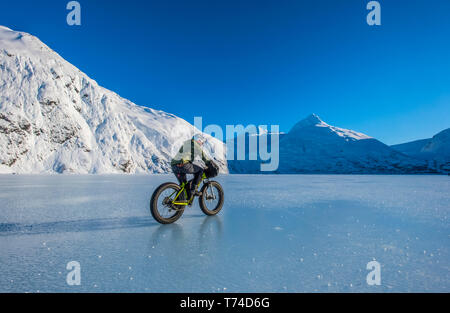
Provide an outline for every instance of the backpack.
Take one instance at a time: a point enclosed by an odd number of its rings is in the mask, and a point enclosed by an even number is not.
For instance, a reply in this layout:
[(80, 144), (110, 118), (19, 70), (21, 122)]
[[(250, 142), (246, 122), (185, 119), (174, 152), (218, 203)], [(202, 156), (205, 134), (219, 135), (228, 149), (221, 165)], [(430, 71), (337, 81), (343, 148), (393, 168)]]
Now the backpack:
[(211, 178), (216, 177), (219, 173), (220, 168), (219, 167), (216, 163), (212, 161), (209, 161), (206, 163), (207, 167), (204, 172), (207, 178)]

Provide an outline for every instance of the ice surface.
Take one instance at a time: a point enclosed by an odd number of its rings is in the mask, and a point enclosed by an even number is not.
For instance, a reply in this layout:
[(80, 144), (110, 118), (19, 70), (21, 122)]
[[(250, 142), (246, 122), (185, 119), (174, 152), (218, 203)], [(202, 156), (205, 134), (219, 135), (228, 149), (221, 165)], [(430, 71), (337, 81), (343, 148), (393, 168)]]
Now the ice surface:
[[(239, 175), (220, 176), (218, 180), (224, 185), (226, 199), (223, 211), (217, 217), (205, 217), (196, 203), (176, 224), (165, 226), (157, 224), (149, 214), (149, 198), (157, 185), (174, 179), (168, 175), (130, 176), (0, 176), (0, 292), (262, 292), (407, 292), (450, 292), (450, 230), (448, 217), (450, 207), (449, 176), (384, 176), (282, 175), (275, 176)], [(66, 282), (66, 264), (77, 260), (81, 265), (81, 286), (68, 286)], [(373, 260), (381, 263), (381, 286), (370, 286), (366, 284), (367, 263)]]

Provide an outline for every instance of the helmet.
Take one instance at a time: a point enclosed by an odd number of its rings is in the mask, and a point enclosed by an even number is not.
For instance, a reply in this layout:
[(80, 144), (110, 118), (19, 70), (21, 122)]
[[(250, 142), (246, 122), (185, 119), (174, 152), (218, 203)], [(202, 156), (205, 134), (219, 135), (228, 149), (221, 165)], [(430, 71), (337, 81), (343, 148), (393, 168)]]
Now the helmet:
[(199, 133), (197, 134), (196, 134), (192, 137), (192, 141), (193, 140), (197, 142), (202, 145), (206, 142), (206, 138), (203, 134)]

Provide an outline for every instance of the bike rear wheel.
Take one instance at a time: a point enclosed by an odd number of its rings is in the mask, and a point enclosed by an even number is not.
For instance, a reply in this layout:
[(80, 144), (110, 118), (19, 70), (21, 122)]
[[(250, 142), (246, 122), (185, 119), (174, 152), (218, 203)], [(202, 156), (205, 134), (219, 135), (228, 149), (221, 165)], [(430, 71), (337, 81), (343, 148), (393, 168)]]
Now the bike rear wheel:
[(210, 216), (218, 214), (221, 210), (223, 206), (224, 202), (224, 192), (222, 186), (218, 182), (214, 181), (209, 181), (203, 185), (201, 191), (201, 195), (199, 199), (199, 204), (201, 209), (205, 214)]
[[(178, 193), (181, 189), (180, 185), (173, 183), (165, 183), (156, 189), (152, 196), (150, 203), (150, 210), (152, 215), (155, 220), (162, 224), (170, 224), (176, 222), (182, 215), (184, 211), (185, 205), (176, 205), (172, 204), (173, 201)], [(185, 201), (184, 192), (176, 200), (181, 202)]]

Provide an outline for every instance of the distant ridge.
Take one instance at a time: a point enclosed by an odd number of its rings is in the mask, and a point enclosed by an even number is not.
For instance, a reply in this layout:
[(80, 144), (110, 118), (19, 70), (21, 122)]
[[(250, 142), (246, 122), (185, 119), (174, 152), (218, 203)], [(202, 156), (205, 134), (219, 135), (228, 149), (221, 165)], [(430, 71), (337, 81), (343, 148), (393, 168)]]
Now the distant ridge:
[[(424, 161), (413, 158), (397, 151), (377, 140), (362, 133), (329, 125), (316, 114), (312, 114), (296, 124), (289, 132), (280, 138), (280, 163), (277, 172), (281, 174), (304, 173), (360, 174), (401, 174), (424, 173), (432, 172)], [(229, 169), (231, 173), (260, 173), (260, 161), (249, 161), (229, 161)], [(267, 136), (266, 133), (259, 136)]]

